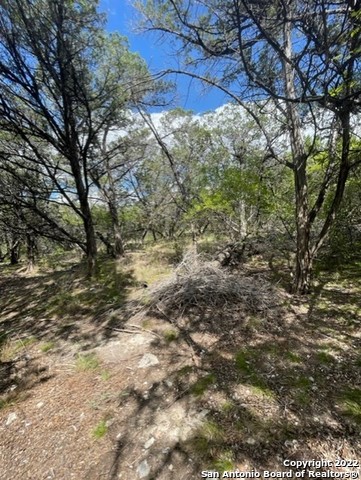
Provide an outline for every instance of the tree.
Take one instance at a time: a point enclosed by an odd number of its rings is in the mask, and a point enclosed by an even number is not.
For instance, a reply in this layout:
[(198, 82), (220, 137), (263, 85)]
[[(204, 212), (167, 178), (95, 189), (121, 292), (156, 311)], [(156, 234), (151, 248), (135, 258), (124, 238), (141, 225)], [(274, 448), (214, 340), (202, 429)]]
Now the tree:
[(134, 171), (131, 179), (134, 190), (144, 214), (146, 227), (143, 232), (151, 231), (155, 238), (157, 234), (174, 239), (191, 229), (194, 241), (197, 234), (194, 223), (189, 215), (194, 200), (198, 198), (200, 186), (200, 179), (210, 151), (211, 139), (209, 130), (196, 120), (192, 112), (179, 109), (175, 109), (165, 113), (155, 121), (143, 110), (139, 110), (141, 118), (144, 122), (146, 139), (143, 140), (147, 144), (143, 160)]
[(211, 140), (205, 163), (202, 169), (202, 178), (200, 188), (199, 201), (194, 203), (194, 212), (199, 214), (206, 215), (218, 223), (217, 228), (223, 232), (227, 231), (233, 242), (243, 241), (250, 235), (257, 236), (262, 228), (263, 234), (269, 231), (269, 221), (272, 201), (272, 193), (268, 185), (271, 175), (275, 168), (274, 161), (267, 156), (261, 146), (261, 136), (253, 119), (237, 105), (227, 104), (214, 113), (205, 114), (202, 119), (202, 123), (207, 127)]
[[(38, 153), (41, 153), (41, 158), (47, 159), (47, 163), (39, 162), (39, 154), (35, 155), (29, 145), (18, 137), (14, 138), (8, 133), (3, 133), (0, 137), (0, 149), (1, 153), (0, 162), (0, 203), (2, 207), (3, 229), (17, 231), (23, 241), (28, 233), (34, 236), (48, 238), (60, 243), (77, 245), (86, 253), (86, 246), (80, 230), (74, 228), (67, 220), (66, 210), (71, 209), (71, 205), (63, 199), (62, 194), (67, 188), (67, 181), (61, 168), (54, 168), (53, 161), (56, 163), (51, 151), (38, 144)], [(61, 185), (61, 190), (57, 189), (57, 184)], [(13, 222), (15, 213), (17, 220)]]
[[(31, 2), (18, 0), (14, 2), (2, 1), (1, 8), (0, 33), (0, 108), (2, 128), (24, 141), (35, 156), (36, 160), (57, 184), (59, 189), (68, 201), (81, 216), (86, 236), (86, 250), (90, 275), (94, 269), (96, 253), (96, 244), (89, 202), (89, 185), (87, 179), (87, 154), (94, 132), (92, 107), (94, 103), (93, 93), (89, 87), (89, 57), (86, 52), (92, 47), (94, 32), (99, 21), (95, 9), (95, 2), (83, 3), (42, 0)], [(79, 207), (70, 197), (62, 186), (56, 173), (59, 169), (73, 178)], [(59, 156), (55, 161), (50, 161), (44, 156), (39, 144), (52, 146), (53, 152)]]
[[(76, 241), (85, 249), (90, 276), (95, 268), (97, 249), (95, 229), (91, 209), (91, 197), (95, 189), (90, 171), (94, 172), (94, 154), (99, 147), (105, 133), (121, 122), (121, 115), (131, 99), (139, 98), (145, 90), (144, 84), (149, 82), (149, 76), (145, 75), (145, 66), (140, 61), (138, 56), (130, 54), (124, 39), (116, 35), (105, 35), (103, 28), (103, 17), (97, 11), (97, 1), (55, 0), (4, 0), (0, 6), (0, 125), (17, 143), (25, 143), (27, 164), (49, 180), (53, 185), (52, 199), (70, 207), (81, 219), (85, 239), (81, 238)], [(8, 152), (7, 145), (3, 143), (0, 154), (7, 169), (18, 162), (24, 165), (22, 152)], [(134, 70), (139, 75), (135, 79)]]
[[(130, 111), (145, 101), (152, 101), (152, 97), (163, 88), (162, 84), (153, 80), (148, 71), (146, 64), (137, 54), (129, 52), (126, 40), (117, 34), (112, 34), (104, 38), (104, 49), (100, 52), (96, 75), (100, 79), (107, 78), (110, 87), (109, 96), (112, 100), (113, 106), (113, 115), (109, 116), (104, 123), (102, 129), (97, 136), (91, 151), (91, 157), (89, 163), (89, 174), (107, 207), (111, 221), (111, 241), (103, 236), (101, 238), (113, 256), (117, 258), (124, 254), (124, 249), (119, 212), (120, 199), (128, 196), (122, 184), (123, 179), (139, 158), (138, 154), (134, 155), (134, 135), (133, 130), (134, 118)], [(105, 84), (102, 79), (99, 84)]]
[[(348, 176), (358, 162), (352, 147), (352, 117), (359, 111), (361, 87), (360, 78), (361, 17), (359, 2), (312, 0), (301, 1), (285, 0), (255, 2), (237, 0), (183, 1), (179, 0), (161, 1), (148, 0), (135, 2), (144, 15), (146, 29), (162, 32), (171, 36), (185, 60), (185, 73), (219, 88), (230, 95), (232, 99), (250, 111), (250, 103), (260, 102), (260, 112), (270, 98), (274, 109), (273, 115), (283, 116), (283, 125), (289, 139), (291, 158), (277, 152), (260, 115), (252, 109), (255, 120), (265, 137), (268, 153), (292, 169), (294, 178), (296, 241), (296, 260), (293, 292), (305, 293), (309, 290), (313, 261), (326, 238), (339, 210)], [(327, 154), (327, 160), (314, 203), (310, 201), (308, 162), (320, 149), (318, 138), (322, 138), (321, 147)], [(310, 142), (305, 142), (304, 121), (310, 122), (309, 130), (314, 139)], [(323, 211), (322, 222), (315, 222)], [(325, 204), (325, 198), (331, 196), (332, 200)]]

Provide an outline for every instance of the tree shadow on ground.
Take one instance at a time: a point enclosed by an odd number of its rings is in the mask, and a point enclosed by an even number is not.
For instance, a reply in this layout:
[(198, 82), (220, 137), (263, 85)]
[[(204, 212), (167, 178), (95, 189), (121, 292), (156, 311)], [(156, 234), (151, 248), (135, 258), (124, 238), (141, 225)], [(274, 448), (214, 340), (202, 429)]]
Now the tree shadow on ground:
[(30, 391), (38, 385), (52, 379), (55, 375), (49, 373), (49, 367), (38, 362), (38, 359), (27, 354), (26, 350), (21, 349), (12, 360), (4, 361), (0, 361), (0, 409), (17, 403), (26, 399)]
[[(75, 350), (86, 350), (115, 337), (117, 333), (112, 327), (114, 320), (110, 313), (126, 307), (129, 288), (134, 284), (134, 279), (131, 271), (121, 271), (113, 261), (102, 261), (98, 274), (93, 280), (87, 280), (84, 265), (58, 265), (58, 270), (47, 271), (30, 276), (19, 269), (10, 268), (2, 265), (0, 269), (0, 393), (3, 406), (23, 398), (26, 392), (35, 386), (36, 382), (45, 381), (45, 376), (39, 370), (37, 363), (38, 353), (52, 350), (63, 356)], [(130, 316), (131, 312), (125, 312), (123, 319), (117, 318), (117, 324), (126, 321), (126, 313)]]
[[(329, 396), (329, 390), (322, 387), (317, 379), (311, 383), (304, 364), (294, 368), (295, 357), (290, 358), (289, 364), (277, 363), (278, 378), (270, 377), (268, 367), (265, 373), (265, 366), (271, 363), (259, 358), (259, 349), (242, 349), (235, 359), (225, 358), (217, 352), (211, 351), (207, 352), (200, 368), (190, 366), (170, 373), (163, 381), (154, 383), (145, 396), (143, 391), (131, 388), (119, 402), (120, 409), (125, 402), (133, 404), (133, 409), (123, 428), (120, 442), (123, 447), (115, 449), (102, 466), (105, 478), (116, 479), (119, 474), (128, 471), (127, 461), (131, 459), (132, 469), (136, 466), (132, 458), (132, 450), (139, 439), (138, 435), (149, 425), (160, 425), (159, 415), (160, 411), (171, 417), (174, 413), (173, 406), (177, 403), (183, 404), (188, 412), (207, 411), (204, 421), (187, 435), (171, 438), (166, 445), (161, 445), (141, 453), (138, 464), (147, 459), (151, 473), (148, 478), (188, 478), (180, 475), (179, 468), (183, 468), (182, 474), (195, 478), (203, 470), (229, 470), (251, 468), (274, 470), (279, 468), (278, 458), (302, 460), (317, 457), (317, 446), (321, 455), (326, 443), (331, 454), (336, 452), (339, 445), (349, 442), (349, 447), (356, 450), (360, 437), (359, 432), (335, 407), (330, 399), (325, 403), (325, 395)], [(264, 343), (258, 347), (274, 355), (274, 344)], [(169, 390), (166, 381), (172, 378), (173, 388)], [(317, 384), (317, 391), (312, 389), (313, 384)], [(171, 466), (176, 472), (169, 471)]]
[(25, 338), (32, 337), (42, 342), (62, 340), (68, 342), (81, 342), (85, 344), (90, 341), (92, 348), (99, 342), (112, 336), (111, 328), (112, 324), (111, 312), (122, 308), (126, 305), (129, 289), (135, 282), (131, 271), (122, 271), (112, 262), (108, 261), (101, 264), (98, 275), (93, 280), (87, 280), (83, 265), (68, 266), (59, 271), (53, 271), (30, 276), (13, 271), (10, 277), (0, 270), (0, 289), (2, 293), (0, 300), (0, 309), (2, 313), (0, 321), (0, 328), (4, 335), (19, 338)]
[[(120, 420), (110, 427), (109, 434), (113, 440), (113, 449), (107, 453), (98, 465), (86, 473), (87, 480), (102, 478), (115, 479), (121, 474), (131, 477), (140, 465), (149, 472), (145, 478), (164, 479), (198, 478), (202, 470), (286, 470), (281, 466), (284, 459), (302, 460), (316, 458), (334, 459), (341, 454), (345, 458), (359, 458), (361, 438), (361, 385), (360, 381), (361, 355), (357, 324), (360, 317), (359, 302), (360, 280), (353, 275), (351, 283), (338, 286), (326, 279), (318, 293), (307, 300), (281, 296), (275, 308), (268, 311), (247, 310), (246, 306), (225, 304), (214, 308), (209, 305), (200, 305), (181, 312), (159, 308), (149, 311), (149, 318), (160, 326), (151, 347), (164, 360), (154, 376), (151, 371), (144, 374), (149, 384), (143, 389), (130, 382), (126, 392), (116, 399)], [(101, 340), (106, 339), (129, 319), (125, 303), (130, 276), (121, 276), (118, 283), (124, 291), (111, 301), (111, 290), (116, 283), (109, 282), (104, 301), (98, 295), (98, 286), (90, 285), (86, 293), (64, 273), (56, 286), (51, 275), (38, 281), (8, 284), (6, 288), (19, 288), (21, 284), (26, 292), (37, 293), (36, 304), (30, 307), (30, 318), (22, 323), (21, 307), (29, 312), (23, 298), (13, 311), (11, 302), (5, 301), (7, 329), (15, 322), (15, 327), (45, 339), (82, 339), (86, 347), (91, 332), (98, 331)], [(77, 309), (68, 311), (75, 297), (92, 312), (85, 327), (78, 324), (85, 314), (79, 315), (79, 322), (74, 321)], [(35, 321), (46, 317), (41, 303), (49, 296), (48, 287), (56, 300), (50, 307), (53, 316), (39, 328)], [(181, 365), (177, 354), (187, 350), (187, 362)], [(353, 322), (346, 321), (352, 310), (356, 315)], [(147, 448), (143, 445), (152, 437), (156, 441)], [(177, 335), (165, 335), (168, 325)], [(38, 309), (39, 317), (35, 318), (31, 308)], [(67, 321), (58, 323), (63, 313)], [(112, 277), (104, 272), (104, 280)], [(137, 308), (136, 301), (129, 309)], [(111, 310), (119, 312), (112, 317)]]
[[(361, 383), (360, 379), (361, 359), (359, 330), (357, 326), (360, 315), (359, 302), (360, 278), (352, 277), (352, 285), (338, 288), (326, 280), (319, 292), (307, 299), (290, 299), (270, 316), (229, 308), (211, 309), (206, 306), (177, 315), (169, 311), (153, 310), (149, 315), (167, 322), (179, 332), (171, 341), (181, 349), (186, 345), (192, 352), (189, 358), (198, 358), (181, 369), (167, 370), (163, 381), (153, 384), (146, 395), (135, 389), (129, 391), (128, 401), (133, 400), (134, 406), (126, 428), (136, 432), (142, 431), (144, 419), (151, 425), (159, 424), (159, 411), (172, 412), (171, 405), (184, 404), (190, 412), (207, 411), (202, 422), (186, 435), (169, 442), (168, 449), (145, 449), (138, 460), (148, 461), (150, 473), (147, 478), (195, 478), (203, 470), (273, 470), (289, 470), (281, 465), (284, 459), (304, 460), (310, 458), (359, 458), (361, 442)], [(127, 462), (133, 440), (127, 434), (122, 439), (122, 448), (113, 453), (113, 466), (108, 478), (115, 479), (119, 473), (128, 472)], [(357, 316), (356, 321), (345, 323), (339, 313), (345, 311), (350, 312), (350, 306)], [(187, 466), (187, 472), (178, 472), (177, 454)], [(170, 348), (168, 343), (157, 340), (155, 346), (160, 350)], [(170, 379), (173, 388), (165, 389)], [(329, 331), (324, 334), (326, 324)]]

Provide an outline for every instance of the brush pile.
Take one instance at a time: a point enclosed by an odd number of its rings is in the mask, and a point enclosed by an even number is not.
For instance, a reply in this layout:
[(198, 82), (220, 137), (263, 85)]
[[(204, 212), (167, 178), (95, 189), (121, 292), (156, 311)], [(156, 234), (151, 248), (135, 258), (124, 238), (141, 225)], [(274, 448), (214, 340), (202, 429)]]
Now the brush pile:
[(150, 291), (151, 303), (150, 307), (159, 307), (166, 312), (176, 312), (181, 314), (197, 310), (202, 311), (212, 309), (240, 308), (250, 313), (267, 312), (279, 305), (279, 299), (273, 287), (264, 279), (260, 280), (238, 274), (232, 274), (219, 266), (219, 263), (204, 262), (193, 252), (188, 252), (181, 263), (172, 275), (164, 281), (155, 285)]

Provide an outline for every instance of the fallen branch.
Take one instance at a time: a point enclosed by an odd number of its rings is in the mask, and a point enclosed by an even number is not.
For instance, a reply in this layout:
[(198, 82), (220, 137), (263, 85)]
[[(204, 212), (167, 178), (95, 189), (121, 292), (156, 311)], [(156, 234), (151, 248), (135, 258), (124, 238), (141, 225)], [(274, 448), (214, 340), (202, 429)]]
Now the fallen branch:
[(161, 339), (163, 338), (158, 334), (157, 333), (150, 330), (144, 329), (142, 327), (138, 327), (139, 326), (132, 325), (133, 327), (137, 327), (135, 328), (130, 330), (131, 329), (121, 329), (113, 327), (106, 326), (105, 329), (116, 331), (121, 333), (136, 334), (140, 334), (144, 332), (151, 334)]
[(267, 313), (272, 309), (280, 304), (275, 289), (265, 280), (260, 280), (238, 274), (232, 274), (213, 263), (201, 262), (197, 256), (187, 256), (172, 275), (164, 281), (155, 285), (149, 292), (151, 297), (150, 309), (159, 310), (164, 316), (176, 312), (180, 315), (195, 309), (202, 311), (216, 308), (225, 310), (232, 307), (241, 308), (251, 313)]

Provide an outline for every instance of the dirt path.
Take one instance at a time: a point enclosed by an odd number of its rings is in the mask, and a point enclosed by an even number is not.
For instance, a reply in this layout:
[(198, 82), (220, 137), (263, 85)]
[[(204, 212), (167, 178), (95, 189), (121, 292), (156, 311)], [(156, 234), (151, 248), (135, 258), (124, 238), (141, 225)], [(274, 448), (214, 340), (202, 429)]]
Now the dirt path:
[[(77, 292), (78, 284), (60, 272), (55, 280), (51, 275), (33, 278), (14, 275), (11, 280), (0, 278), (3, 330), (11, 330), (10, 340), (3, 347), (3, 368), (0, 419), (0, 478), (5, 480), (76, 479), (201, 479), (201, 470), (285, 470), (284, 459), (361, 459), (361, 310), (358, 302), (360, 282), (354, 278), (348, 283), (326, 281), (318, 293), (307, 301), (294, 299), (280, 292), (280, 308), (269, 316), (249, 314), (241, 310), (205, 311), (201, 316), (183, 318), (172, 324), (162, 315), (130, 314), (123, 304), (113, 304), (107, 313), (100, 304), (98, 311), (85, 309), (73, 316), (72, 305), (62, 303), (63, 288)], [(59, 313), (59, 302), (64, 311)]]
[[(154, 335), (142, 334), (120, 335), (119, 339), (95, 350), (92, 357), (84, 356), (83, 366), (79, 365), (79, 360), (59, 358), (54, 354), (43, 354), (31, 348), (26, 350), (30, 364), (38, 369), (36, 383), (26, 392), (28, 397), (2, 410), (0, 418), (1, 478), (12, 479), (74, 478), (79, 479), (128, 478), (137, 470), (139, 478), (147, 477), (146, 472), (158, 470), (158, 478), (169, 478), (167, 472), (184, 464), (184, 453), (176, 451), (179, 441), (185, 441), (200, 424), (207, 412), (193, 402), (179, 396), (172, 379), (177, 371), (190, 360), (188, 353), (177, 348), (163, 348), (152, 346)], [(97, 366), (87, 366), (88, 358), (97, 359)], [(191, 471), (188, 466), (183, 475)]]

